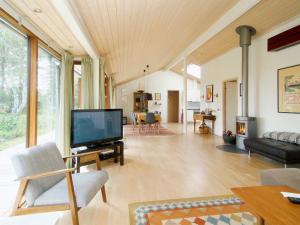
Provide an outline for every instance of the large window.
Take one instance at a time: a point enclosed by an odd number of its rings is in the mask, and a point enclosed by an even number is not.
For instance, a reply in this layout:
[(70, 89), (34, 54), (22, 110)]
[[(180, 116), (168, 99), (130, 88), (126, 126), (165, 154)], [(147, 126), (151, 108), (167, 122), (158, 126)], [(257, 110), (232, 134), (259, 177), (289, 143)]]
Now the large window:
[(38, 136), (37, 139), (38, 143), (41, 143), (49, 141), (55, 141), (58, 120), (59, 104), (59, 83), (60, 65), (60, 61), (53, 56), (47, 51), (40, 47), (38, 51), (38, 133), (37, 131)]
[(78, 64), (74, 64), (74, 68), (73, 66), (74, 71), (74, 75), (73, 92), (73, 108), (76, 109), (80, 109), (81, 107), (81, 65), (80, 63)]
[(187, 67), (187, 72), (188, 74), (198, 78), (200, 79), (201, 77), (201, 67), (195, 64), (189, 64)]
[(27, 92), (28, 62), (27, 58), (28, 52), (28, 40), (26, 36), (17, 31), (0, 19), (0, 150), (6, 149), (18, 145), (24, 147), (26, 142), (27, 100)]

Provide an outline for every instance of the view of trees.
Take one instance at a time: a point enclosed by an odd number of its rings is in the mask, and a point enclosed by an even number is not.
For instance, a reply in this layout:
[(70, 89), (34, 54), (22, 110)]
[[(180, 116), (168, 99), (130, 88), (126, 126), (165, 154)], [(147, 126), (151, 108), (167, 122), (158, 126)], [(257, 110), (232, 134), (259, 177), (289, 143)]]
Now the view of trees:
[(45, 50), (39, 47), (38, 58), (38, 142), (42, 140), (39, 139), (43, 139), (42, 135), (44, 135), (47, 140), (45, 141), (55, 141), (55, 133), (58, 121), (59, 97), (59, 81), (60, 65), (60, 61), (58, 60)]
[[(25, 146), (25, 142), (27, 123), (27, 118), (28, 66), (28, 38), (0, 19), (0, 150), (6, 149), (21, 143)], [(59, 85), (60, 61), (54, 57), (43, 48), (39, 47), (38, 54), (38, 141), (45, 141), (55, 140), (55, 131), (58, 123), (59, 95)]]
[(27, 96), (27, 87), (28, 69), (27, 64), (28, 44), (27, 37), (21, 34), (0, 20), (0, 150), (6, 148), (12, 144), (15, 144), (19, 142), (25, 142), (26, 126)]
[(74, 65), (74, 81), (73, 85), (74, 95), (74, 109), (78, 109), (80, 108), (79, 105), (79, 93), (80, 87), (78, 87), (82, 84), (80, 83), (81, 77), (81, 65)]

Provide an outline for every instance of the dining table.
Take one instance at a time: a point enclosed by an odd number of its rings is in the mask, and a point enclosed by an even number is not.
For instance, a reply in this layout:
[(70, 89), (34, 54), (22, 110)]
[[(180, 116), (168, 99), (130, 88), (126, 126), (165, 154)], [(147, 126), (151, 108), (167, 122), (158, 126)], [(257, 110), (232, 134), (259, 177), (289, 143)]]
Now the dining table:
[[(140, 124), (146, 121), (146, 117), (147, 113), (141, 112), (137, 112), (139, 113), (135, 113), (137, 119), (137, 123)], [(161, 121), (161, 114), (155, 114), (155, 119), (157, 123), (160, 123)]]

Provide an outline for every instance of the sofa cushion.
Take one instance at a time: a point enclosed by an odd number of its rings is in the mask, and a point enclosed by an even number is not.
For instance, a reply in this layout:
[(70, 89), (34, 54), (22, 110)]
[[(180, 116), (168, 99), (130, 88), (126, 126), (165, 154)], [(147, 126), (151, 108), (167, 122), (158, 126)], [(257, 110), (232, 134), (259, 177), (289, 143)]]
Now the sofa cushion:
[[(56, 143), (47, 143), (42, 145), (41, 145), (19, 151), (11, 157), (13, 167), (18, 178), (46, 172), (64, 169), (66, 168), (65, 164), (59, 151), (55, 144)], [(25, 194), (26, 204), (29, 206), (33, 205), (33, 203), (38, 196), (45, 191), (62, 180), (66, 176), (62, 173), (61, 175), (51, 176), (30, 181), (27, 189)]]
[[(104, 185), (108, 179), (108, 173), (102, 170), (100, 171), (95, 171), (83, 173), (77, 173), (72, 175), (76, 199), (78, 207), (82, 207), (86, 206), (100, 189)], [(34, 205), (37, 206), (41, 206), (57, 204), (65, 204), (69, 203), (66, 178), (65, 178), (45, 192), (43, 193), (35, 200)]]
[(300, 169), (294, 168), (288, 168), (286, 169), (272, 169), (264, 170), (261, 174), (261, 184), (264, 185), (286, 185), (299, 191), (300, 191)]
[(243, 141), (247, 150), (264, 153), (268, 155), (274, 156), (277, 158), (283, 159), (289, 161), (293, 161), (300, 160), (300, 145), (294, 144), (289, 143), (275, 140), (266, 138), (250, 138)]
[(300, 133), (290, 132), (280, 132), (275, 131), (271, 132), (266, 132), (261, 136), (264, 138), (268, 138), (270, 139), (282, 141), (291, 143), (300, 144)]
[(278, 132), (273, 131), (271, 132), (265, 132), (262, 136), (263, 138), (267, 138), (277, 140), (278, 136)]

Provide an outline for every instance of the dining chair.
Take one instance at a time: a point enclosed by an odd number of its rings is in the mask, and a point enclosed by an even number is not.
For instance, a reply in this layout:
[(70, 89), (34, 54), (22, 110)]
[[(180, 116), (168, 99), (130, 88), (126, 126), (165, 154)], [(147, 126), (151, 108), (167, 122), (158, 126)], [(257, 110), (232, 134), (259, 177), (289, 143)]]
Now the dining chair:
[(137, 125), (137, 120), (136, 116), (134, 112), (131, 112), (129, 116), (132, 123), (132, 125), (133, 131)]
[(149, 132), (150, 130), (150, 128), (153, 127), (155, 128), (157, 123), (155, 118), (155, 114), (151, 112), (148, 112), (146, 115), (146, 119), (145, 119), (146, 121), (145, 122), (148, 126)]

